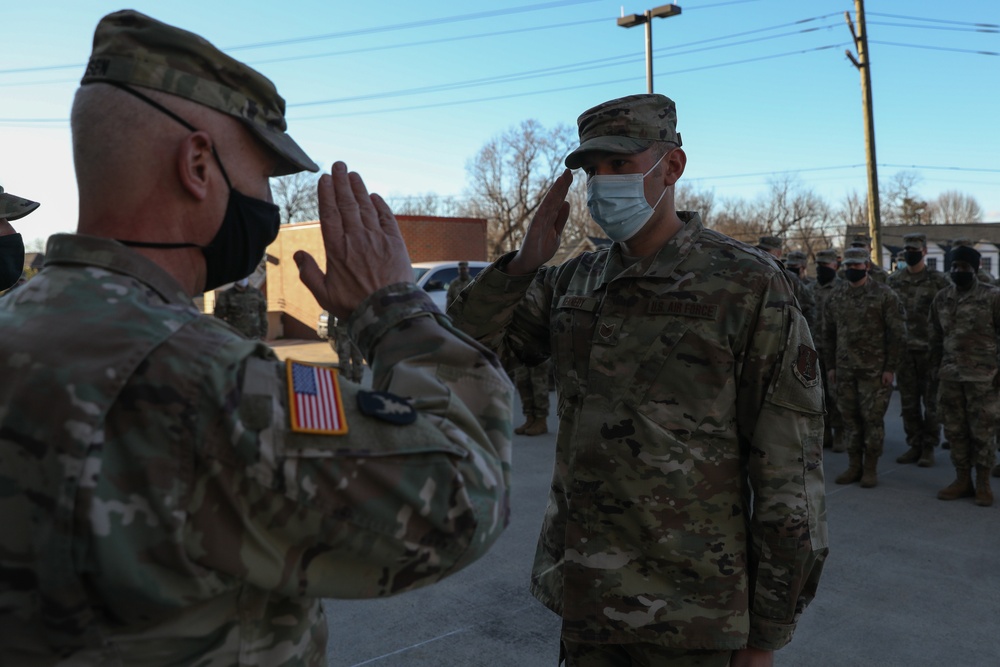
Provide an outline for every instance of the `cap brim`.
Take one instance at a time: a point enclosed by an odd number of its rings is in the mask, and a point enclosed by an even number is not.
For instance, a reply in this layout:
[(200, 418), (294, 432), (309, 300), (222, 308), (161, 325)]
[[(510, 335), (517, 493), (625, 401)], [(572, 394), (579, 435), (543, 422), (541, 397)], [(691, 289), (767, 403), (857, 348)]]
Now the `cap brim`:
[(634, 154), (642, 152), (651, 147), (654, 142), (650, 140), (619, 136), (605, 135), (607, 136), (594, 137), (585, 141), (565, 158), (565, 166), (570, 169), (580, 168), (583, 164), (585, 154), (593, 152), (602, 152), (624, 154)]
[(317, 172), (321, 169), (286, 132), (268, 130), (247, 121), (245, 124), (253, 134), (273, 150), (279, 156), (279, 162), (273, 175), (278, 176), (288, 175), (304, 171)]
[(39, 207), (40, 203), (29, 200), (4, 192), (0, 194), (0, 217), (10, 221), (18, 220), (29, 214)]

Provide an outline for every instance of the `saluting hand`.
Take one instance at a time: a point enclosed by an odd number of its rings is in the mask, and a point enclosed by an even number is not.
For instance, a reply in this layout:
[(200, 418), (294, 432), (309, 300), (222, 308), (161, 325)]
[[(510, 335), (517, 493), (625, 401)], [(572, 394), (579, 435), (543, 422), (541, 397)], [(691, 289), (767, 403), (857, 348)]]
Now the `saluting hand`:
[(321, 270), (313, 257), (307, 251), (297, 251), (294, 256), (302, 281), (313, 294), (321, 306), (339, 319), (346, 319), (367, 296), (383, 287), (400, 282), (412, 282), (413, 276), (407, 249), (400, 233), (397, 222), (386, 202), (377, 194), (369, 194), (360, 175), (348, 172), (345, 162), (335, 162), (330, 174), (322, 175), (318, 184), (320, 221), (326, 255), (326, 274)]
[(560, 244), (560, 237), (569, 215), (569, 204), (566, 199), (573, 178), (571, 170), (566, 169), (556, 180), (543, 199), (526, 231), (522, 244), (515, 257), (508, 264), (505, 270), (512, 275), (526, 275), (534, 272), (553, 257)]

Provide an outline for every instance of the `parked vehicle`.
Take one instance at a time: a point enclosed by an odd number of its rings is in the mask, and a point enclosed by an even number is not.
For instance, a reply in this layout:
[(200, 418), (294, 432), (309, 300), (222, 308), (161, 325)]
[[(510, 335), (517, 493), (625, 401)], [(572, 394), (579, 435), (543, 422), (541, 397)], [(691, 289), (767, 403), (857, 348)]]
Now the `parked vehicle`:
[[(415, 283), (429, 293), (435, 303), (442, 311), (446, 310), (446, 302), (448, 285), (458, 276), (458, 260), (454, 261), (422, 262), (412, 264), (414, 275), (413, 279)], [(323, 310), (320, 314), (317, 325), (317, 335), (322, 339), (329, 339), (329, 313)], [(469, 270), (470, 276), (475, 276), (490, 264), (489, 262), (475, 261), (469, 261)]]
[[(429, 293), (435, 303), (441, 310), (445, 312), (448, 286), (458, 275), (458, 260), (454, 261), (422, 262), (413, 264), (414, 276), (415, 283)], [(473, 277), (491, 264), (489, 262), (477, 261), (469, 261), (469, 273)]]

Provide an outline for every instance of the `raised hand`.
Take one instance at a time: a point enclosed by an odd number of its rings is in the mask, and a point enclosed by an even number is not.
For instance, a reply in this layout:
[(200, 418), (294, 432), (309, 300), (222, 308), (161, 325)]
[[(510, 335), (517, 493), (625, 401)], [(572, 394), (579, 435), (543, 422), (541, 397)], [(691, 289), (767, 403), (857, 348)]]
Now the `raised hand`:
[(512, 275), (525, 275), (534, 272), (553, 257), (560, 244), (560, 238), (569, 214), (569, 204), (566, 199), (573, 178), (571, 170), (566, 169), (556, 180), (543, 199), (526, 231), (521, 247), (514, 258), (507, 265), (506, 272)]
[(344, 162), (335, 162), (329, 175), (323, 175), (318, 182), (319, 213), (326, 257), (326, 273), (322, 271), (313, 257), (307, 251), (297, 251), (294, 256), (302, 281), (313, 294), (322, 307), (338, 318), (347, 318), (367, 296), (383, 287), (400, 282), (412, 282), (413, 276), (408, 253), (394, 216), (385, 201), (377, 194), (369, 194), (360, 175), (348, 171)]

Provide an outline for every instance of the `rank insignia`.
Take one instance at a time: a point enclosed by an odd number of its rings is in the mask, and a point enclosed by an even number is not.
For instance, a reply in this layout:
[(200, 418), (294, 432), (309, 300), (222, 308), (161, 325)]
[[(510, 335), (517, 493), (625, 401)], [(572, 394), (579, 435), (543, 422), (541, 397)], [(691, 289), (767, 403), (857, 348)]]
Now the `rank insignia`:
[(360, 391), (357, 395), (358, 409), (364, 414), (389, 423), (400, 425), (408, 425), (416, 421), (417, 415), (416, 411), (412, 405), (407, 399), (388, 392), (374, 391)]
[(288, 379), (290, 424), (291, 431), (332, 435), (348, 433), (348, 428), (343, 407), (341, 391), (336, 369), (287, 359), (286, 366)]

